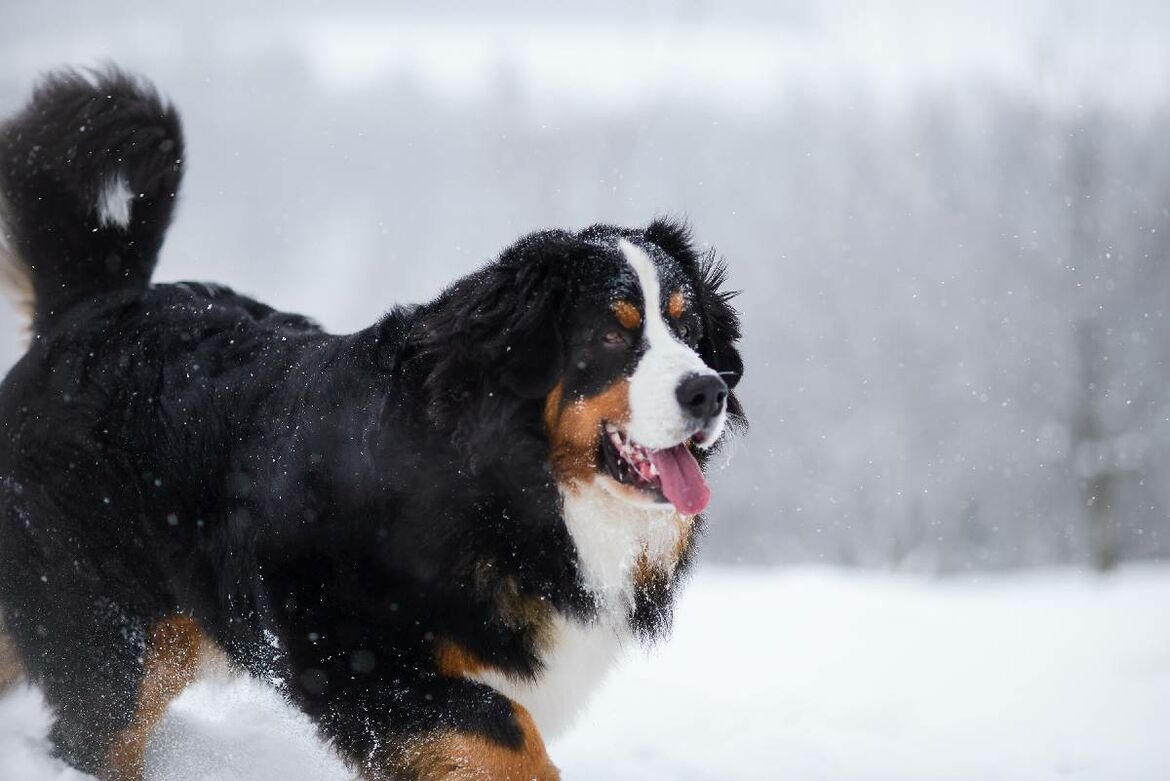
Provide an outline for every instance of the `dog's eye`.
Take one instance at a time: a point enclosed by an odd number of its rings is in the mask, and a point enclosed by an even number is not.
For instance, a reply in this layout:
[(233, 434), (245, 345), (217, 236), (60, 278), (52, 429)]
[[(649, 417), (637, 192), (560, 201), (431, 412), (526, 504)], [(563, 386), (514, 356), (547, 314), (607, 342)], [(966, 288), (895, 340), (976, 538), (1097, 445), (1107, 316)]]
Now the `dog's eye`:
[(689, 339), (692, 332), (690, 326), (685, 323), (679, 323), (677, 327), (677, 331), (679, 335), (684, 341)]
[(625, 333), (617, 329), (612, 329), (602, 333), (602, 341), (607, 345), (616, 346), (625, 344), (627, 340)]

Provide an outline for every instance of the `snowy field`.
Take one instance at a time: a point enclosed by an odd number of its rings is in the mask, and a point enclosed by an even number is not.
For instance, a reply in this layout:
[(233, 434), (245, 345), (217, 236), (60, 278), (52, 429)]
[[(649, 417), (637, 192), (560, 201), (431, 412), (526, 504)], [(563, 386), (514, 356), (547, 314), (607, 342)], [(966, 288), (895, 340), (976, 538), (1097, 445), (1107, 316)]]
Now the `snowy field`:
[[(889, 779), (893, 781), (979, 779), (1166, 779), (1170, 763), (1170, 568), (1134, 568), (1109, 578), (1061, 571), (940, 581), (829, 570), (707, 571), (690, 584), (672, 641), (649, 654), (634, 649), (569, 735), (549, 747), (567, 781), (658, 779)], [(236, 679), (201, 682), (177, 700), (149, 746), (150, 777), (159, 781), (223, 780), (331, 781), (350, 777), (315, 739), (306, 721), (286, 708), (273, 693), (247, 681)], [(44, 738), (50, 718), (36, 692), (22, 687), (0, 700), (0, 780), (86, 779), (46, 757)]]

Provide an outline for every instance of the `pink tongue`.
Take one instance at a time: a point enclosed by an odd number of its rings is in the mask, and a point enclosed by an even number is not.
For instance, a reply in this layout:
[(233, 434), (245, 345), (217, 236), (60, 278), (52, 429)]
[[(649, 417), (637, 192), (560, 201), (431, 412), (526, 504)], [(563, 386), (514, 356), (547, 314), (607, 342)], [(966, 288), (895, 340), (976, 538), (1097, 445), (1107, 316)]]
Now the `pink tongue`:
[(684, 443), (672, 448), (652, 451), (650, 456), (659, 474), (663, 494), (681, 514), (692, 515), (702, 512), (709, 502), (710, 490), (695, 458)]

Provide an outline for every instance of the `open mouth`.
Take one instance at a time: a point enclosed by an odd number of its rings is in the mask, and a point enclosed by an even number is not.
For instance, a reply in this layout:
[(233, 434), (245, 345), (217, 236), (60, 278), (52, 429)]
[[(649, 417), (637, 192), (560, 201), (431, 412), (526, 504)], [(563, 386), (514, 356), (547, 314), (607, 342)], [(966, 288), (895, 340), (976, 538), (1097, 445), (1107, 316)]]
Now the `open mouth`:
[(670, 448), (650, 449), (635, 442), (615, 424), (605, 423), (601, 442), (601, 461), (607, 474), (621, 484), (633, 487), (655, 502), (672, 504), (678, 512), (693, 516), (706, 508), (710, 498), (710, 490), (687, 440)]

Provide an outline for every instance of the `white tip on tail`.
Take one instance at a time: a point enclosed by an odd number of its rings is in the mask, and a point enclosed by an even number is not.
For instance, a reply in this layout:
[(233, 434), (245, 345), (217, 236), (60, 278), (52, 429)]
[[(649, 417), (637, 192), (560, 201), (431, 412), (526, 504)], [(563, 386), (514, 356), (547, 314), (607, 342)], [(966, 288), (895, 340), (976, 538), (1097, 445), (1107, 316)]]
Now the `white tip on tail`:
[(123, 174), (115, 174), (108, 179), (99, 193), (96, 205), (96, 210), (99, 224), (108, 227), (116, 227), (124, 230), (129, 227), (131, 206), (133, 195)]

